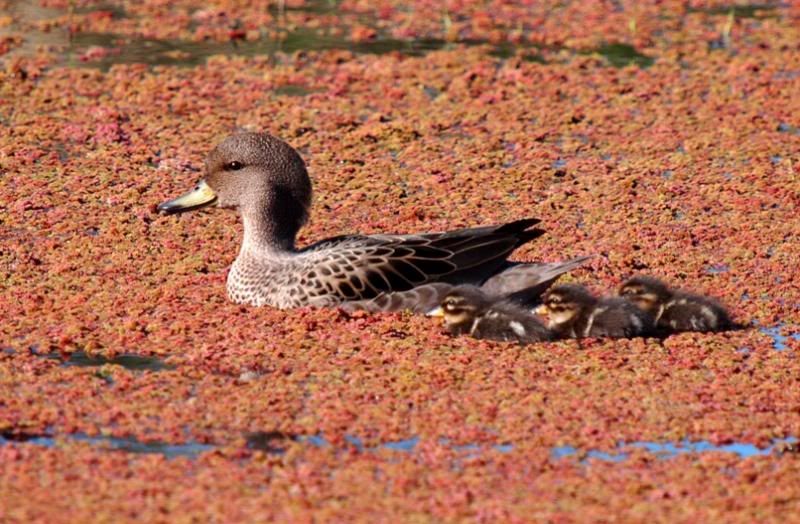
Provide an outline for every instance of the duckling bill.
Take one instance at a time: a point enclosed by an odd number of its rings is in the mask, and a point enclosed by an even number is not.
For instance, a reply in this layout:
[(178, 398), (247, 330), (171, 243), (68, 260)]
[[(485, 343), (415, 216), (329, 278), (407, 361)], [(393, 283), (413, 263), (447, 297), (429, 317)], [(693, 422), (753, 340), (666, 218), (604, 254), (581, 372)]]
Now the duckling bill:
[(709, 297), (689, 293), (671, 288), (663, 282), (653, 277), (635, 276), (622, 284), (619, 291), (620, 296), (624, 297), (652, 316), (657, 329), (663, 334), (691, 331), (704, 332), (724, 331), (740, 327), (731, 318), (725, 307)]
[[(296, 235), (308, 218), (311, 201), (312, 185), (302, 158), (290, 145), (266, 133), (242, 133), (228, 137), (209, 153), (206, 161), (205, 176), (191, 192), (162, 204), (157, 208), (166, 215), (213, 206), (238, 210), (245, 226), (240, 251), (228, 274), (227, 291), (231, 301), (257, 306), (268, 305), (279, 308), (347, 305), (357, 308), (380, 296), (386, 299), (382, 302), (391, 312), (396, 307), (415, 309), (414, 290), (422, 286), (440, 283), (452, 285), (488, 283), (503, 288), (524, 281), (526, 286), (542, 285), (582, 262), (571, 261), (548, 266), (509, 263), (506, 257), (520, 246), (541, 236), (545, 231), (535, 227), (541, 220), (525, 218), (505, 224), (436, 233), (401, 235), (347, 235), (326, 239), (298, 250), (295, 245)], [(512, 278), (497, 278), (514, 269)]]
[(492, 298), (475, 286), (462, 285), (454, 288), (446, 295), (440, 306), (427, 314), (431, 316), (442, 316), (449, 333), (453, 335), (469, 335), (475, 338), (502, 341), (515, 341), (522, 344), (551, 340), (553, 337), (549, 330), (543, 325), (528, 311), (512, 303)]
[(648, 335), (652, 328), (652, 320), (648, 315), (626, 300), (618, 298), (597, 298), (581, 285), (560, 285), (550, 289), (542, 296), (542, 304), (535, 311), (547, 319), (547, 327), (562, 338), (583, 338), (592, 337), (629, 338)]

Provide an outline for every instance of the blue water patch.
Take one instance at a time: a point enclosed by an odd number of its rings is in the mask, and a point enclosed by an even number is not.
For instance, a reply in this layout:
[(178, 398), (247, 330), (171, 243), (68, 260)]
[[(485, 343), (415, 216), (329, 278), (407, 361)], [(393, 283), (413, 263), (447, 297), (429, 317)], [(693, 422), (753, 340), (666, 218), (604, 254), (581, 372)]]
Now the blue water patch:
[(351, 435), (345, 435), (344, 440), (355, 447), (359, 452), (363, 452), (365, 448), (363, 442), (359, 437)]
[(596, 450), (591, 450), (587, 452), (587, 458), (590, 458), (602, 460), (610, 462), (621, 462), (627, 460), (629, 456), (628, 454), (624, 453), (613, 454)]
[(214, 445), (191, 442), (180, 444), (172, 444), (160, 442), (142, 442), (134, 438), (124, 437), (107, 437), (103, 436), (95, 437), (79, 434), (75, 434), (70, 436), (74, 440), (86, 442), (95, 445), (106, 445), (115, 450), (123, 451), (140, 454), (158, 454), (163, 456), (168, 459), (184, 456), (194, 458), (201, 453), (215, 449)]
[[(131, 437), (90, 436), (82, 433), (60, 435), (61, 439), (82, 442), (92, 445), (118, 451), (143, 454), (159, 454), (169, 459), (181, 456), (194, 458), (201, 453), (215, 449), (215, 445), (192, 442), (180, 444), (172, 444), (160, 442), (143, 442)], [(246, 436), (248, 449), (257, 450), (280, 454), (286, 451), (278, 444), (286, 440), (292, 440), (319, 448), (331, 447), (331, 443), (320, 434), (294, 436), (277, 432), (255, 432)], [(359, 452), (373, 452), (382, 449), (405, 453), (412, 453), (421, 441), (420, 436), (413, 436), (409, 438), (395, 441), (387, 441), (371, 447), (365, 446), (361, 438), (349, 434), (344, 436), (345, 441)], [(33, 435), (5, 436), (0, 435), (0, 446), (16, 443), (23, 443), (46, 447), (56, 447), (58, 442), (55, 436), (47, 435)], [(476, 457), (482, 450), (482, 446), (476, 443), (472, 443), (456, 445), (451, 443), (449, 439), (443, 438), (438, 440), (443, 447), (448, 447), (454, 451)], [(510, 442), (488, 446), (501, 453), (510, 453), (515, 448)]]
[(705, 272), (708, 274), (719, 274), (728, 272), (730, 270), (730, 266), (727, 264), (714, 264), (716, 265), (711, 265), (706, 268)]
[[(595, 450), (590, 450), (585, 453), (585, 459), (593, 458), (606, 461), (615, 462), (620, 462), (625, 460), (630, 456), (625, 453), (612, 453)], [(555, 459), (560, 459), (579, 454), (579, 450), (572, 446), (565, 445), (552, 448), (551, 453), (551, 457)]]
[(786, 328), (785, 324), (777, 324), (779, 325), (768, 327), (765, 326), (758, 328), (760, 332), (770, 337), (773, 342), (773, 347), (775, 350), (782, 351), (788, 349), (787, 343), (789, 339), (796, 340), (800, 340), (800, 332), (793, 332), (783, 336), (782, 331)]
[(8, 438), (0, 435), (0, 446), (7, 445), (13, 443), (26, 443), (49, 448), (55, 446), (55, 441), (53, 437), (47, 436), (36, 436), (28, 437), (26, 436), (18, 438)]
[(559, 459), (574, 455), (578, 453), (578, 449), (572, 446), (564, 445), (566, 446), (556, 446), (551, 449), (551, 457), (555, 459)]
[[(89, 436), (82, 433), (64, 435), (62, 439), (88, 443), (94, 446), (104, 446), (116, 451), (122, 451), (140, 454), (158, 454), (170, 459), (182, 456), (193, 458), (203, 452), (215, 449), (214, 445), (191, 442), (180, 444), (172, 444), (160, 442), (143, 442), (130, 437)], [(10, 439), (0, 436), (0, 446), (14, 442), (18, 442), (51, 448), (56, 446), (57, 442), (55, 437), (43, 435), (14, 439)]]
[[(360, 451), (375, 451), (382, 448), (394, 451), (405, 452), (412, 452), (421, 441), (419, 436), (414, 436), (406, 439), (395, 441), (388, 441), (373, 447), (366, 447), (360, 438), (350, 435), (345, 435), (345, 440)], [(451, 444), (449, 439), (445, 438), (440, 438), (439, 443), (443, 446), (448, 447), (454, 451), (461, 453), (472, 453), (476, 454), (480, 452), (481, 447), (478, 443), (458, 444)], [(506, 443), (493, 445), (492, 444), (491, 448), (503, 453), (510, 453), (513, 449), (513, 445)]]
[(301, 442), (307, 442), (313, 446), (322, 448), (323, 447), (328, 447), (330, 444), (325, 438), (320, 435), (310, 435), (306, 436), (301, 436), (297, 438)]
[(449, 441), (443, 442), (439, 442), (446, 447), (450, 447), (454, 451), (461, 453), (476, 453), (480, 450), (480, 446), (476, 443), (472, 443), (457, 445), (450, 445)]
[[(365, 446), (361, 438), (348, 434), (343, 437), (347, 443), (356, 448), (358, 452), (371, 451), (375, 451), (382, 447), (393, 451), (410, 452), (416, 447), (420, 440), (418, 436), (411, 437), (407, 439), (396, 441), (389, 441), (374, 447), (369, 447)], [(315, 447), (327, 447), (331, 445), (329, 441), (319, 434), (317, 435), (301, 436), (296, 439), (300, 442), (305, 442), (310, 444)]]
[[(405, 439), (394, 441), (388, 441), (372, 446), (366, 446), (361, 438), (354, 435), (348, 434), (344, 436), (345, 442), (354, 447), (359, 452), (373, 452), (381, 449), (385, 449), (398, 452), (411, 453), (416, 449), (421, 440), (419, 436), (413, 436)], [(452, 444), (449, 439), (443, 437), (438, 440), (439, 444), (460, 453), (466, 453), (475, 455), (479, 454), (482, 448), (478, 443), (458, 444)], [(297, 441), (307, 443), (315, 447), (326, 447), (331, 446), (330, 442), (321, 435), (300, 436), (296, 438)], [(514, 448), (513, 444), (507, 443), (490, 445), (490, 448), (502, 453), (508, 453), (512, 452)]]
[(800, 127), (794, 126), (788, 123), (783, 122), (779, 124), (778, 129), (779, 132), (789, 133), (797, 135), (800, 135)]
[[(443, 437), (438, 440), (439, 444), (452, 450), (458, 453), (465, 453), (469, 457), (475, 457), (479, 455), (481, 451), (481, 447), (478, 443), (456, 444), (452, 444), (450, 439)], [(495, 444), (490, 446), (490, 448), (501, 453), (510, 453), (515, 449), (512, 443), (503, 443), (501, 444)]]
[(582, 462), (591, 458), (612, 462), (621, 462), (629, 458), (630, 454), (625, 452), (625, 448), (640, 448), (654, 454), (658, 459), (670, 459), (682, 454), (698, 454), (710, 452), (721, 452), (734, 454), (741, 458), (757, 456), (766, 456), (772, 454), (777, 445), (797, 443), (798, 439), (794, 437), (773, 440), (771, 445), (765, 448), (760, 448), (752, 444), (741, 442), (720, 445), (716, 445), (708, 441), (691, 441), (687, 439), (677, 442), (654, 442), (648, 441), (620, 442), (613, 451), (608, 452), (597, 450), (589, 450), (584, 453), (572, 446), (558, 446), (551, 449), (551, 457), (555, 460), (577, 455), (585, 456)]
[(411, 438), (399, 441), (387, 442), (382, 445), (384, 448), (396, 451), (407, 452), (412, 452), (420, 440), (419, 437), (416, 436)]

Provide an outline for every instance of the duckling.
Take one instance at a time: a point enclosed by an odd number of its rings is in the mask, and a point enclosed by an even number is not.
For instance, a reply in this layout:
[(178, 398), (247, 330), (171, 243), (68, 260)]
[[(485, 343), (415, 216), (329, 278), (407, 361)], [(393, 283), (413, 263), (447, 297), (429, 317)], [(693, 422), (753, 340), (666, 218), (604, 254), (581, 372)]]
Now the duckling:
[(656, 328), (664, 334), (689, 331), (706, 332), (724, 331), (737, 327), (724, 307), (712, 298), (672, 289), (660, 280), (646, 276), (636, 276), (623, 283), (619, 290), (619, 294), (653, 317)]
[(547, 328), (542, 324), (528, 311), (508, 301), (491, 297), (477, 287), (468, 285), (461, 285), (453, 288), (444, 298), (440, 306), (429, 312), (428, 316), (442, 316), (449, 333), (453, 335), (470, 335), (474, 338), (501, 341), (514, 341), (524, 344), (550, 340), (554, 337)]
[(648, 315), (626, 300), (619, 298), (596, 298), (585, 287), (577, 285), (559, 285), (548, 290), (542, 297), (542, 305), (535, 309), (537, 313), (547, 318), (547, 327), (563, 338), (607, 337), (612, 338), (628, 338), (647, 335), (652, 329), (652, 320)]
[[(267, 305), (283, 309), (306, 306), (336, 306), (350, 303), (353, 309), (383, 295), (387, 307), (422, 309), (414, 300), (414, 288), (435, 283), (481, 285), (508, 270), (515, 270), (515, 278), (493, 280), (499, 286), (518, 285), (524, 279), (531, 286), (556, 277), (574, 265), (571, 260), (561, 267), (514, 264), (505, 259), (520, 246), (541, 236), (545, 231), (536, 227), (540, 219), (526, 218), (504, 224), (438, 233), (366, 235), (345, 235), (323, 240), (301, 249), (295, 247), (296, 234), (308, 219), (312, 187), (304, 162), (296, 150), (281, 140), (266, 133), (240, 133), (227, 138), (212, 150), (206, 160), (205, 178), (189, 193), (158, 205), (159, 212), (170, 214), (193, 210), (212, 205), (239, 210), (244, 224), (244, 234), (240, 250), (228, 274), (227, 291), (231, 301), (258, 306)], [(401, 293), (397, 301), (390, 295)], [(412, 292), (408, 299), (402, 294)]]

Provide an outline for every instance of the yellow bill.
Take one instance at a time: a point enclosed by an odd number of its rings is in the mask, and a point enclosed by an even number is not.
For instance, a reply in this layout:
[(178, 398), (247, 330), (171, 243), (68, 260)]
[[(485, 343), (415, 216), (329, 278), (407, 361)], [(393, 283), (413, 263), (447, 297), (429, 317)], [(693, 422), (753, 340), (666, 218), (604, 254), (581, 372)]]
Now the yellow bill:
[(442, 317), (444, 316), (444, 312), (443, 307), (439, 306), (431, 310), (426, 313), (426, 316), (431, 317)]
[(205, 180), (201, 180), (193, 190), (177, 198), (162, 203), (158, 205), (158, 210), (167, 214), (171, 214), (189, 211), (201, 208), (214, 203), (217, 197), (213, 190), (206, 184)]
[(546, 305), (542, 304), (534, 309), (534, 313), (538, 314), (539, 315), (546, 315), (549, 313), (549, 309)]

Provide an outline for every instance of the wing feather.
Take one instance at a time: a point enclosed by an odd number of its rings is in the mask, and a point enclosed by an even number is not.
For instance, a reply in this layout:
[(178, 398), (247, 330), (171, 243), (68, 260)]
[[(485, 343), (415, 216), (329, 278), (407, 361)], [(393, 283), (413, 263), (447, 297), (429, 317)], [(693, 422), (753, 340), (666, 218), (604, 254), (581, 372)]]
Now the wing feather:
[(410, 235), (341, 236), (321, 241), (301, 251), (312, 269), (333, 288), (333, 293), (343, 300), (368, 300), (387, 293), (409, 290), (423, 285), (435, 283), (480, 283), (500, 268), (509, 254), (518, 246), (543, 234), (541, 229), (530, 229), (539, 219), (525, 219), (507, 224), (437, 233)]

